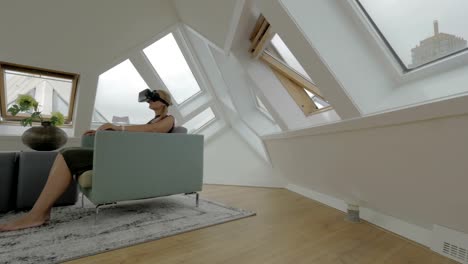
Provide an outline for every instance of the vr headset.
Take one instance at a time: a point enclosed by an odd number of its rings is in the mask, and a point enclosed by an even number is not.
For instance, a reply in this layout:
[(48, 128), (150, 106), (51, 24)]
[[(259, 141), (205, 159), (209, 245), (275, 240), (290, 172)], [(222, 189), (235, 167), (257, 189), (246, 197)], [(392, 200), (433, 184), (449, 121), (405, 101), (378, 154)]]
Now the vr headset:
[(138, 102), (154, 102), (159, 101), (166, 105), (167, 106), (169, 106), (169, 103), (160, 97), (159, 93), (155, 90), (145, 89), (139, 93), (138, 100)]

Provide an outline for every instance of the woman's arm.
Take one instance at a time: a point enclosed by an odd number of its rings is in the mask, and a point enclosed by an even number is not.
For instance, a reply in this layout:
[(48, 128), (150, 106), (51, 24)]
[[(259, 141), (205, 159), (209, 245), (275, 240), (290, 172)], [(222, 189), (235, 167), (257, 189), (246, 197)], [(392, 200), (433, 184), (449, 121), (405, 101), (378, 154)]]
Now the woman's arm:
[(96, 130), (112, 130), (119, 131), (142, 132), (154, 132), (165, 133), (169, 132), (172, 127), (174, 123), (174, 117), (170, 116), (167, 117), (155, 123), (142, 125), (136, 125), (118, 126), (108, 123), (101, 126)]

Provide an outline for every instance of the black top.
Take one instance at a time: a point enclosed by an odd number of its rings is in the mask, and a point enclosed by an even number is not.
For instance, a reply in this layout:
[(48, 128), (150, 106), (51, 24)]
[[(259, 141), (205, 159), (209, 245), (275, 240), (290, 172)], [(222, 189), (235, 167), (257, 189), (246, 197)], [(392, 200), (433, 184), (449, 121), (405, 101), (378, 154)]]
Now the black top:
[[(153, 121), (159, 117), (160, 117), (160, 115), (156, 115), (156, 117), (150, 120), (147, 124), (151, 124)], [(175, 122), (174, 122), (171, 128), (167, 133), (172, 133), (174, 129), (175, 125)], [(162, 120), (168, 117), (169, 116), (171, 115), (166, 115), (165, 117), (160, 120)]]

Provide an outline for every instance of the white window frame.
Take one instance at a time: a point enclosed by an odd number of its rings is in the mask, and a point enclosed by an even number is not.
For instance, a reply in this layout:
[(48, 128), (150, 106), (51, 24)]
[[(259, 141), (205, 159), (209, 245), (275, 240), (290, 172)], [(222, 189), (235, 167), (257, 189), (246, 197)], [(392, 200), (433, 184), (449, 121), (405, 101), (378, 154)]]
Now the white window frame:
[[(158, 87), (170, 93), (170, 91), (162, 80), (157, 72), (143, 51), (147, 47), (169, 34), (172, 33), (190, 69), (200, 88), (200, 92), (195, 94), (180, 104), (174, 101), (171, 107), (171, 111), (176, 119), (178, 125), (182, 125), (206, 109), (210, 107), (215, 115), (215, 118), (192, 133), (201, 133), (212, 125), (223, 120), (223, 116), (219, 111), (210, 92), (209, 83), (201, 65), (194, 53), (195, 53), (184, 32), (183, 24), (178, 23), (163, 31), (151, 39), (137, 46), (131, 51), (120, 57), (111, 64), (109, 64), (107, 69), (101, 70), (104, 72), (112, 68), (122, 62), (128, 59), (133, 65), (137, 71), (150, 88)], [(98, 127), (101, 123), (92, 122), (91, 127)], [(200, 100), (204, 103), (199, 104)]]
[(346, 0), (341, 3), (345, 3), (348, 9), (360, 23), (360, 25), (366, 28), (367, 36), (368, 39), (376, 42), (383, 54), (393, 67), (392, 75), (396, 75), (397, 81), (402, 84), (407, 82), (425, 78), (430, 75), (451, 70), (468, 64), (468, 50), (466, 49), (428, 63), (415, 68), (406, 70), (407, 68), (398, 55), (384, 39), (383, 33), (379, 33), (377, 25), (375, 27), (372, 21), (370, 21), (359, 5), (356, 0)]
[[(144, 58), (146, 62), (147, 66), (151, 68), (158, 79), (159, 83), (164, 90), (170, 92), (166, 85), (161, 78), (143, 51), (145, 48), (158, 41), (169, 34), (173, 33), (172, 34), (182, 53), (198, 85), (199, 85), (200, 91), (191, 96), (186, 100), (179, 104), (174, 99), (173, 105), (180, 108), (188, 105), (198, 97), (204, 95), (206, 92), (206, 83), (200, 73), (200, 68), (196, 65), (194, 56), (190, 50), (187, 43), (179, 24), (160, 34), (147, 45), (140, 49), (140, 53)], [(138, 67), (134, 65), (136, 68)]]
[[(13, 124), (18, 125), (17, 121), (27, 118), (21, 115), (13, 116), (8, 112), (8, 103), (6, 100), (7, 96), (7, 84), (5, 80), (5, 71), (13, 69), (15, 71), (27, 74), (29, 73), (42, 75), (40, 74), (66, 79), (71, 81), (70, 100), (67, 113), (63, 113), (66, 117), (63, 127), (68, 127), (73, 126), (76, 105), (76, 99), (80, 74), (42, 68), (27, 65), (23, 65), (2, 61), (0, 64), (0, 109), (0, 126), (5, 124), (9, 125)], [(42, 115), (45, 120), (50, 120), (50, 115)], [(53, 98), (50, 105), (52, 109)]]
[(195, 111), (190, 114), (190, 118), (187, 118), (182, 124), (181, 122), (182, 127), (184, 124), (200, 114), (209, 108), (211, 108), (212, 111), (214, 115), (214, 118), (208, 122), (204, 124), (199, 128), (191, 132), (191, 134), (195, 134), (200, 133), (214, 123), (220, 120), (221, 120), (220, 115), (217, 108), (213, 102), (204, 105), (199, 108)]
[(267, 109), (267, 111), (266, 111), (259, 105), (257, 101), (257, 97), (263, 102), (265, 99), (262, 93), (258, 91), (257, 91), (252, 88), (250, 89), (249, 89), (251, 94), (251, 98), (253, 98), (255, 107), (260, 113), (270, 121), (275, 124), (277, 124), (276, 120), (273, 117), (269, 112), (270, 111), (266, 105), (265, 106)]

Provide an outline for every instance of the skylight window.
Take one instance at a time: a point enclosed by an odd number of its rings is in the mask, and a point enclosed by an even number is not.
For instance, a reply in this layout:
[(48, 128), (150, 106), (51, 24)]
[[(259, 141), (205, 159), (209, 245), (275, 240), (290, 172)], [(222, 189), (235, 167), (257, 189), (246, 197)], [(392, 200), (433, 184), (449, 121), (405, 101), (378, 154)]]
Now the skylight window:
[(258, 107), (263, 111), (268, 112), (267, 108), (266, 107), (263, 103), (261, 99), (257, 96), (255, 96), (256, 98), (256, 102)]
[(467, 50), (468, 29), (465, 23), (459, 22), (465, 20), (465, 15), (468, 8), (468, 2), (464, 0), (448, 0), (444, 1), (434, 0), (413, 0), (409, 1), (401, 0), (356, 0), (383, 40), (402, 66), (405, 71), (411, 70), (441, 59), (461, 52)]
[[(3, 120), (15, 120), (23, 118), (21, 113), (14, 117), (11, 116), (5, 111), (14, 104), (19, 94), (28, 94), (35, 98), (39, 103), (39, 110), (45, 118), (50, 117), (52, 111), (60, 111), (65, 117), (66, 123), (70, 123), (73, 115), (74, 97), (78, 75), (43, 69), (26, 66), (22, 66), (5, 63), (0, 63), (0, 70), (3, 78), (0, 82), (0, 94)], [(58, 100), (60, 97), (60, 103)]]
[(260, 112), (267, 116), (267, 118), (268, 118), (274, 122), (275, 122), (273, 117), (272, 117), (270, 113), (265, 105), (259, 97), (258, 95), (255, 95), (256, 101), (256, 105), (258, 110), (259, 108)]
[(271, 46), (266, 49), (272, 52), (277, 54), (275, 54), (276, 56), (284, 62), (291, 67), (297, 72), (308, 79), (309, 81), (313, 81), (310, 77), (306, 72), (299, 62), (278, 34), (275, 34), (271, 41)]
[(115, 117), (129, 117), (129, 123), (134, 124), (142, 124), (146, 123), (154, 117), (154, 112), (148, 108), (148, 103), (138, 103), (138, 93), (143, 90), (149, 87), (139, 74), (131, 62), (127, 60), (100, 75), (97, 90), (95, 106), (95, 111), (93, 115), (94, 121), (100, 121), (105, 120), (109, 122)]
[(197, 131), (210, 123), (214, 120), (215, 120), (215, 115), (211, 108), (208, 108), (202, 112), (184, 124), (185, 125), (182, 125), (188, 129), (188, 133), (192, 133)]
[(308, 96), (312, 99), (316, 106), (319, 110), (325, 108), (330, 107), (330, 104), (326, 101), (310, 92), (308, 90), (304, 89)]
[(249, 50), (254, 58), (259, 58), (271, 68), (273, 73), (278, 79), (294, 101), (306, 116), (316, 113), (323, 109), (328, 110), (332, 108), (323, 97), (322, 93), (318, 87), (314, 84), (312, 79), (307, 73), (292, 52), (278, 34), (272, 32), (272, 28), (264, 16), (261, 14), (250, 36), (251, 43)]
[(145, 54), (152, 65), (157, 72), (177, 103), (180, 104), (184, 102), (201, 91), (200, 87), (195, 78), (189, 66), (172, 33), (170, 33), (143, 50)]

